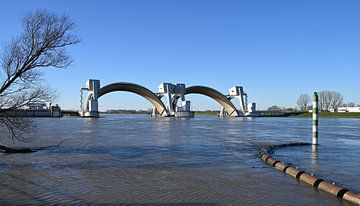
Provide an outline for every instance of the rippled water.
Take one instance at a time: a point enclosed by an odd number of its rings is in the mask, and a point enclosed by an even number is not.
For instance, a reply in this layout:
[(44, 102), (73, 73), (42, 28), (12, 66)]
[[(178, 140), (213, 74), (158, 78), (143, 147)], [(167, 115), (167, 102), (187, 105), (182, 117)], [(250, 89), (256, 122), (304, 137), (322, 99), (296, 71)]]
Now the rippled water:
[[(40, 118), (34, 120), (38, 131), (30, 136), (35, 139), (26, 146), (37, 147), (55, 144), (66, 138), (62, 144), (57, 147), (31, 154), (22, 154), (0, 155), (0, 204), (92, 204), (157, 205), (161, 204), (174, 205), (338, 205), (349, 204), (343, 201), (298, 182), (271, 168), (262, 162), (256, 155), (259, 148), (267, 144), (279, 144), (287, 142), (311, 142), (311, 119), (295, 118), (234, 118), (224, 119), (216, 117), (202, 116), (191, 119), (155, 119), (140, 115), (108, 115), (98, 119), (63, 118), (57, 119)], [(320, 130), (320, 145), (316, 153), (309, 147), (286, 148), (275, 151), (276, 156), (312, 172), (335, 181), (339, 184), (355, 191), (360, 191), (360, 162), (359, 158), (360, 132), (360, 121), (353, 119), (322, 119)]]

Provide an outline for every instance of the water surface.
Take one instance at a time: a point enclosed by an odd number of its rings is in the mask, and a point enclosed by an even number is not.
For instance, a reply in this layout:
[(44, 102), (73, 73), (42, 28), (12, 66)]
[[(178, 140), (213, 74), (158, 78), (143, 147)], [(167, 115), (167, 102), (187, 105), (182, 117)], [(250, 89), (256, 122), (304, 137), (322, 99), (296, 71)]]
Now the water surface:
[[(261, 146), (269, 144), (279, 144), (289, 142), (311, 142), (311, 119), (301, 118), (222, 118), (207, 116), (201, 116), (190, 119), (154, 119), (144, 115), (107, 115), (97, 119), (65, 118), (39, 118), (34, 120), (37, 130), (36, 134), (28, 134), (35, 139), (26, 146), (39, 147), (57, 143), (66, 138), (58, 147), (31, 154), (0, 155), (0, 198), (1, 204), (115, 204), (132, 205), (130, 204), (208, 205), (349, 205), (343, 201), (298, 182), (271, 168), (255, 155)], [(323, 177), (328, 177), (340, 184), (355, 191), (359, 191), (360, 180), (357, 174), (360, 174), (359, 149), (360, 141), (359, 120), (345, 119), (322, 119), (320, 130), (320, 145), (316, 154), (308, 147), (285, 148), (275, 151), (275, 156), (302, 167)]]

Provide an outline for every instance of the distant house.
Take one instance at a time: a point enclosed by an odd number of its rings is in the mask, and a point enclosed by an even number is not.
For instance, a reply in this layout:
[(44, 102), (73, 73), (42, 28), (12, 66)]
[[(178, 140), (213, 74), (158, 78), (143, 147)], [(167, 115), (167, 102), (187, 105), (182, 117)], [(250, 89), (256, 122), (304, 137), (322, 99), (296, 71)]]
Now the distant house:
[(360, 107), (339, 107), (338, 110), (338, 112), (359, 112), (360, 114)]
[(18, 116), (35, 117), (61, 117), (61, 109), (57, 103), (54, 107), (50, 102), (49, 107), (47, 107), (46, 103), (31, 103), (26, 105), (28, 107), (23, 110), (23, 113), (18, 114)]
[(46, 104), (44, 103), (29, 103), (28, 105), (27, 103), (28, 110), (40, 110), (47, 109)]

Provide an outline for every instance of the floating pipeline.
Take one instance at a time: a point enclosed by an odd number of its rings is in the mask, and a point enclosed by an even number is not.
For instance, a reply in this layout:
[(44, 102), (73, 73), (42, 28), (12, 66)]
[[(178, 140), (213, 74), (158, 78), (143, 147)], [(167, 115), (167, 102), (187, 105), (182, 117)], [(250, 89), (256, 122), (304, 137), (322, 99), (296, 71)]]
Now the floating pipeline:
[(360, 205), (360, 194), (355, 193), (345, 188), (339, 186), (333, 183), (326, 182), (322, 179), (317, 177), (312, 174), (309, 174), (295, 167), (288, 165), (273, 157), (271, 155), (275, 149), (287, 147), (300, 146), (307, 146), (313, 144), (307, 143), (290, 143), (286, 144), (265, 146), (258, 152), (258, 154), (262, 160), (277, 170), (282, 172), (298, 180), (314, 187), (322, 191), (326, 192), (344, 200), (348, 201), (355, 204)]

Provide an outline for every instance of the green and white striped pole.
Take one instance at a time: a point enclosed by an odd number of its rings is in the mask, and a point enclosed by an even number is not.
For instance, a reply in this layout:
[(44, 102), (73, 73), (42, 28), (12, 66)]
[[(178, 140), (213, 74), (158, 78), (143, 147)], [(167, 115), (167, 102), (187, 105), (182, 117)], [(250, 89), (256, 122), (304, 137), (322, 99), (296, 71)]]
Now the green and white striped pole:
[(318, 99), (318, 95), (315, 91), (314, 93), (313, 98), (313, 109), (312, 107), (313, 115), (313, 131), (312, 144), (314, 145), (318, 145), (318, 128), (319, 122), (318, 120), (319, 116)]

